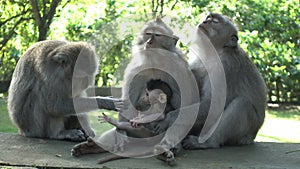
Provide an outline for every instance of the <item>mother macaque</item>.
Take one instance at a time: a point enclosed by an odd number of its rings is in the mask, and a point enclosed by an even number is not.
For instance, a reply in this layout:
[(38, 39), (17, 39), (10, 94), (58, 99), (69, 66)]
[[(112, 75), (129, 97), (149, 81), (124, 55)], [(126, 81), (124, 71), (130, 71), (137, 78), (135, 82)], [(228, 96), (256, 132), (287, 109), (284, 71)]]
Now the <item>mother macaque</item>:
[[(188, 149), (211, 148), (216, 148), (225, 145), (244, 145), (252, 143), (255, 138), (258, 131), (262, 125), (265, 117), (266, 95), (266, 86), (264, 80), (255, 66), (244, 51), (238, 44), (238, 31), (229, 18), (215, 13), (211, 13), (205, 17), (203, 22), (198, 25), (198, 47), (202, 52), (197, 53), (197, 58), (189, 64), (199, 84), (199, 90), (201, 94), (201, 99), (199, 113), (196, 122), (191, 131), (189, 136), (183, 141), (184, 148)], [(216, 129), (212, 134), (210, 138), (203, 143), (199, 142), (198, 138), (203, 127), (210, 108), (210, 107), (220, 103), (211, 102), (212, 94), (212, 88), (211, 77), (208, 75), (217, 68), (213, 62), (210, 62), (212, 55), (208, 55), (210, 49), (205, 45), (199, 45), (208, 39), (214, 48), (223, 66), (226, 80), (225, 86), (226, 94), (226, 99), (223, 114)]]
[[(156, 139), (151, 145), (144, 146), (144, 152), (132, 152), (137, 156), (142, 156), (146, 153), (153, 154), (154, 146), (161, 141), (161, 145), (157, 154), (161, 153), (164, 151), (168, 152), (172, 148), (184, 138), (191, 127), (193, 123), (190, 123), (195, 119), (197, 114), (193, 115), (192, 110), (188, 108), (180, 113), (179, 114), (180, 108), (192, 105), (193, 103), (197, 103), (199, 97), (197, 96), (198, 92), (197, 84), (193, 78), (192, 72), (189, 70), (188, 65), (179, 49), (175, 47), (178, 39), (174, 34), (172, 30), (158, 17), (156, 20), (146, 23), (141, 30), (137, 38), (137, 42), (134, 47), (130, 63), (127, 65), (124, 76), (124, 82), (122, 90), (122, 99), (128, 103), (125, 110), (122, 110), (119, 117), (119, 121), (124, 122), (128, 122), (135, 117), (136, 109), (145, 109), (139, 103), (140, 100), (145, 93), (146, 86), (145, 85), (150, 79), (159, 79), (169, 85), (172, 91), (172, 96), (170, 103), (175, 110), (166, 114), (166, 116), (170, 116), (167, 120), (171, 122), (165, 122), (158, 126), (154, 121), (154, 126), (149, 126), (148, 129), (150, 132), (159, 133), (165, 132), (171, 126), (178, 116), (180, 122), (164, 134), (160, 135), (160, 139)], [(84, 143), (76, 145), (72, 150), (72, 155), (79, 156), (83, 154), (103, 152), (103, 149), (99, 148), (94, 148), (98, 146), (89, 138), (88, 141)], [(123, 140), (121, 139), (112, 140), (106, 138), (115, 138), (116, 130), (111, 130), (98, 139), (105, 148), (105, 144), (111, 144), (111, 142), (118, 142), (114, 146), (120, 143), (118, 140)], [(138, 146), (142, 146), (144, 145), (134, 143), (139, 140), (130, 138), (129, 145), (125, 146), (130, 151), (139, 150)], [(123, 137), (135, 135), (127, 131), (127, 132)], [(121, 142), (120, 147), (124, 145), (122, 141)], [(167, 160), (173, 158), (167, 157)], [(177, 114), (175, 115), (168, 115), (170, 114)], [(124, 133), (125, 131), (119, 130)]]

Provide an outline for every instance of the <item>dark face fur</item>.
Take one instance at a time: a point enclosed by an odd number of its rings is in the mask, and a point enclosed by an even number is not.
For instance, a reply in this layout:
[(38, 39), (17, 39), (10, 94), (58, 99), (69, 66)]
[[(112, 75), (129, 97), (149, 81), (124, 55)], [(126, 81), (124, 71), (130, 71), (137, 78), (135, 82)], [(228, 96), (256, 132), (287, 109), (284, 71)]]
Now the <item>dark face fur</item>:
[(142, 29), (140, 35), (137, 42), (139, 46), (144, 49), (154, 48), (158, 48), (165, 49), (170, 51), (174, 50), (178, 39), (179, 38), (173, 35), (173, 31), (169, 28), (167, 26), (160, 18), (155, 19), (157, 20), (147, 23)]
[(230, 19), (219, 14), (213, 13), (209, 13), (205, 18), (203, 22), (198, 25), (199, 30), (206, 34), (216, 48), (221, 49), (219, 48), (231, 47), (233, 48), (237, 46), (238, 36), (237, 30), (233, 24), (230, 20)]

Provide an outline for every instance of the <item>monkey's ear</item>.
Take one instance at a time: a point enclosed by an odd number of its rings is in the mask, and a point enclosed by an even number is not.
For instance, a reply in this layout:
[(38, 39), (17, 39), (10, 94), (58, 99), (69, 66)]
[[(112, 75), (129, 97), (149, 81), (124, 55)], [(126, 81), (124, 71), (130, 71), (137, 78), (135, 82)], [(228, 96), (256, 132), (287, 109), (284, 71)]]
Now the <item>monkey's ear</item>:
[(237, 47), (238, 43), (238, 36), (234, 34), (234, 35), (231, 36), (228, 43), (225, 44), (225, 47), (230, 47), (234, 48)]
[(62, 54), (58, 52), (56, 52), (49, 55), (52, 55), (52, 60), (57, 63), (60, 64), (64, 64), (68, 62), (68, 56)]
[(163, 93), (161, 93), (160, 95), (159, 93), (159, 98), (158, 99), (160, 103), (166, 103), (167, 101), (167, 95)]
[(175, 35), (173, 35), (174, 43), (174, 45), (176, 45), (179, 39), (179, 37)]

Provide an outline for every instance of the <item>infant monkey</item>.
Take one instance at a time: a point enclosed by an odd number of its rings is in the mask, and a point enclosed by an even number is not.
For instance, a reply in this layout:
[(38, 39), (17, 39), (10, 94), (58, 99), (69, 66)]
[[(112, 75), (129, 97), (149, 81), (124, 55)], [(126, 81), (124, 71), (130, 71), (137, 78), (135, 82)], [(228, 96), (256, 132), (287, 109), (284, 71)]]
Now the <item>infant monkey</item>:
[[(172, 90), (168, 84), (160, 80), (155, 80), (151, 79), (151, 80), (147, 82), (146, 91), (145, 95), (140, 98), (139, 104), (146, 106), (151, 106), (148, 110), (143, 111), (137, 110), (136, 116), (128, 122), (123, 122), (117, 121), (109, 117), (104, 113), (102, 113), (102, 116), (99, 116), (99, 120), (103, 123), (107, 122), (113, 125), (119, 129), (126, 131), (127, 135), (132, 136), (130, 137), (145, 138), (155, 136), (155, 134), (152, 130), (148, 129), (147, 125), (155, 121), (159, 121), (164, 119), (166, 114), (175, 109), (171, 105), (170, 101), (172, 96)], [(111, 154), (113, 155), (105, 157), (98, 161), (99, 165), (109, 161), (126, 158), (115, 154)], [(166, 157), (163, 154), (162, 158), (170, 158), (170, 166), (174, 160), (173, 153), (170, 151), (171, 155)]]
[(102, 123), (107, 122), (113, 125), (119, 129), (124, 130), (129, 133), (133, 135), (134, 137), (138, 137), (142, 138), (154, 136), (155, 134), (148, 130), (144, 130), (144, 125), (155, 121), (159, 121), (164, 119), (166, 113), (173, 110), (173, 108), (169, 102), (172, 96), (172, 92), (169, 86), (164, 82), (160, 80), (155, 80), (151, 79), (147, 84), (146, 91), (146, 95), (142, 97), (141, 101), (145, 104), (149, 105), (151, 107), (147, 110), (143, 111), (136, 111), (137, 116), (128, 122), (119, 122), (109, 117), (104, 113), (102, 113), (102, 116), (99, 116), (99, 119)]

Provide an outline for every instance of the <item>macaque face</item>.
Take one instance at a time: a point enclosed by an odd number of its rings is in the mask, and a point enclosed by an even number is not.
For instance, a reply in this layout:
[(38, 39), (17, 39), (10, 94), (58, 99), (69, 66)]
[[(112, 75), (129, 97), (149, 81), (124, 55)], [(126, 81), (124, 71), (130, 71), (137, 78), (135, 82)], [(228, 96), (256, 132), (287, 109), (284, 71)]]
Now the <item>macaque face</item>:
[(178, 40), (178, 37), (174, 36), (172, 30), (170, 30), (160, 18), (157, 18), (156, 20), (147, 24), (141, 31), (138, 43), (139, 45), (143, 45), (144, 49), (155, 48), (159, 48), (173, 51), (173, 50), (175, 47)]
[(233, 47), (237, 45), (238, 38), (237, 34), (237, 30), (231, 21), (227, 18), (222, 16), (222, 15), (214, 13), (210, 13), (204, 18), (203, 22), (198, 25), (199, 31), (201, 31), (208, 36), (212, 43), (216, 48), (221, 48), (231, 46), (229, 47)]
[(146, 97), (145, 95), (143, 99), (144, 101), (145, 102), (151, 105), (158, 103), (166, 103), (167, 99), (166, 97), (167, 97), (165, 93), (161, 90), (159, 89), (155, 89), (151, 91), (150, 92), (147, 88), (146, 91)]

